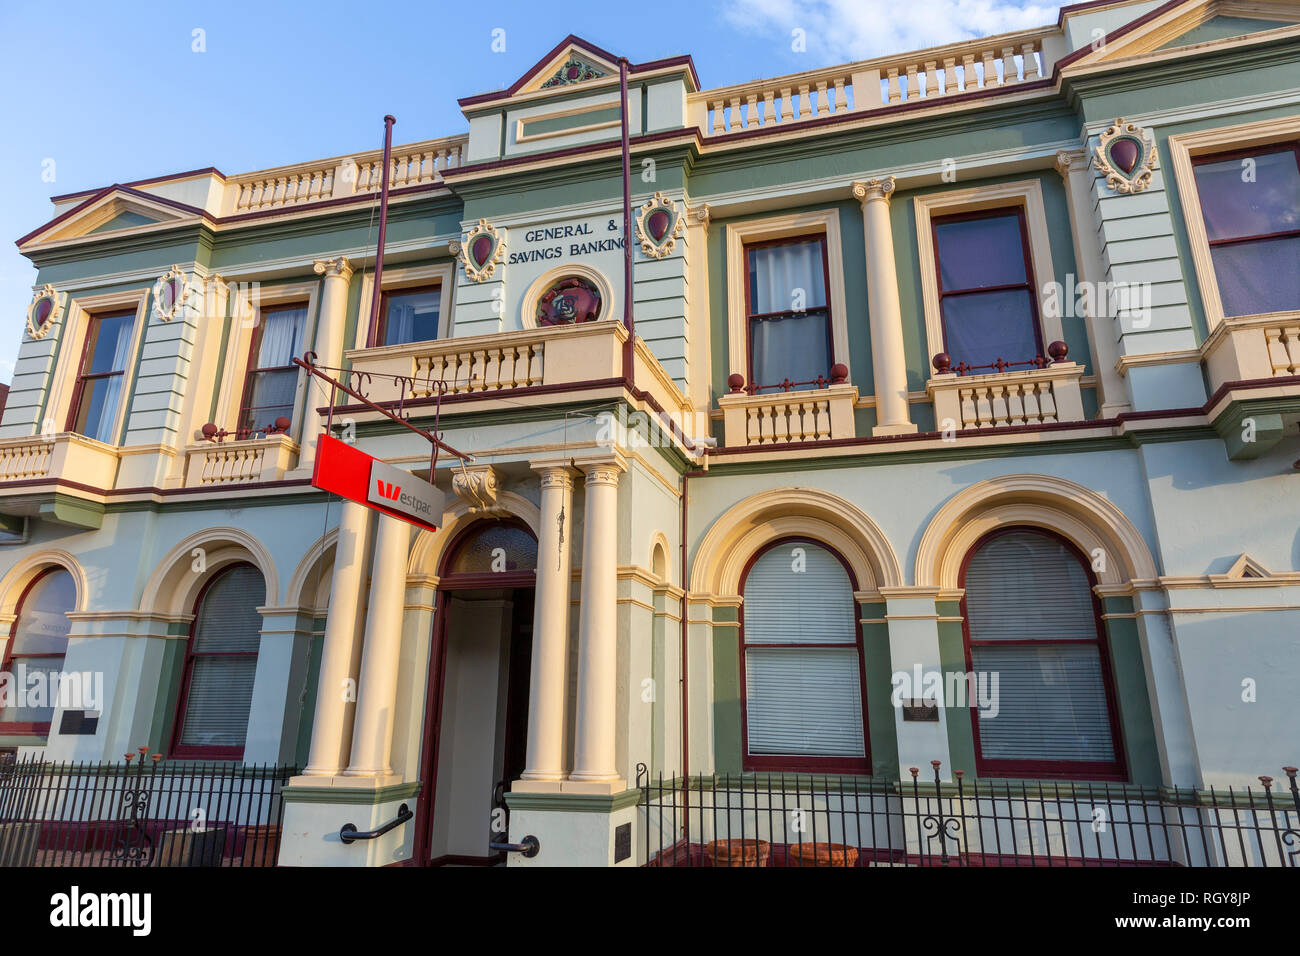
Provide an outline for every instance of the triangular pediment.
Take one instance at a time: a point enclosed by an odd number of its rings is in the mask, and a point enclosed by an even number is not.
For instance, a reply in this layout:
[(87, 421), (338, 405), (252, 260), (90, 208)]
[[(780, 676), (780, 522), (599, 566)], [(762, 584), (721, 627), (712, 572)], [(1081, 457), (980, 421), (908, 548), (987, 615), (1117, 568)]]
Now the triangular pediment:
[(1262, 579), (1271, 577), (1271, 573), (1259, 562), (1243, 552), (1229, 569), (1225, 576), (1229, 579), (1235, 580), (1252, 579)]
[(1300, 5), (1291, 0), (1189, 0), (1149, 18), (1138, 18), (1129, 25), (1112, 32), (1103, 44), (1072, 64), (1076, 68), (1087, 65), (1109, 62), (1156, 52), (1166, 52), (1195, 46), (1244, 40), (1263, 32), (1297, 27), (1300, 23)]
[(129, 187), (117, 185), (109, 187), (89, 197), (85, 201), (19, 240), (19, 249), (33, 244), (63, 241), (93, 235), (97, 236), (195, 220), (203, 216), (203, 210), (157, 197)]
[(549, 90), (562, 90), (619, 75), (619, 69), (617, 57), (575, 36), (569, 36), (520, 78), (512, 88), (511, 93), (528, 93)]

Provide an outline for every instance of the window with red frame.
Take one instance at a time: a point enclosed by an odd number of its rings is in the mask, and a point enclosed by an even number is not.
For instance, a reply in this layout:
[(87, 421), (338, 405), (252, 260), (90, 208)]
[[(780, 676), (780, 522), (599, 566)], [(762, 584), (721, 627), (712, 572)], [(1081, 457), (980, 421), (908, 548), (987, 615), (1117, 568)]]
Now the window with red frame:
[(951, 357), (953, 366), (962, 363), (977, 368), (991, 365), (1000, 359), (1008, 363), (1027, 363), (1044, 354), (1039, 325), (1036, 294), (1023, 208), (1015, 207), (934, 218), (932, 224), (945, 352)]
[(1034, 528), (1012, 528), (987, 535), (968, 554), (960, 579), (968, 667), (981, 686), (993, 690), (992, 676), (998, 677), (993, 705), (982, 710), (970, 702), (979, 775), (1119, 779), (1125, 777), (1107, 644), (1103, 635), (1099, 603), (1092, 590), (1095, 580), (1081, 553), (1058, 535)]
[(377, 340), (380, 345), (393, 345), (435, 340), (438, 335), (438, 330), (441, 295), (440, 287), (435, 285), (421, 288), (397, 289), (383, 293), (381, 308), (381, 323)]
[(1300, 309), (1300, 182), (1300, 143), (1289, 143), (1194, 159), (1194, 169), (1197, 191), (1225, 316), (1244, 316)]
[(70, 407), (67, 430), (107, 443), (115, 443), (115, 429), (123, 399), (123, 389), (135, 316), (135, 311), (92, 316), (88, 325), (81, 364)]
[(246, 431), (264, 431), (273, 427), (277, 418), (293, 418), (299, 370), (293, 363), (293, 358), (302, 354), (307, 312), (305, 304), (263, 309), (252, 338), (250, 357), (238, 427)]
[(777, 542), (758, 555), (747, 570), (742, 583), (741, 660), (745, 770), (822, 770), (836, 772), (869, 772), (861, 639), (852, 577), (838, 554), (817, 543), (799, 538)]
[(45, 700), (50, 706), (17, 706), (30, 700), (0, 699), (0, 730), (12, 733), (47, 734), (50, 728), (68, 641), (70, 623), (66, 615), (76, 607), (76, 586), (71, 574), (63, 568), (54, 567), (42, 572), (28, 586), (20, 600), (3, 661), (3, 672), (12, 676), (9, 691), (14, 694), (24, 691), (29, 694), (41, 683), (46, 689)]
[(834, 363), (826, 259), (825, 237), (805, 237), (745, 246), (747, 274), (746, 300), (749, 370), (746, 378), (756, 393), (815, 388), (819, 376), (829, 383), (831, 367)]
[(265, 585), (261, 572), (250, 564), (240, 564), (222, 570), (208, 582), (198, 600), (188, 644), (172, 750), (174, 756), (219, 759), (241, 759), (244, 750), (260, 641), (261, 617), (256, 608), (265, 603)]

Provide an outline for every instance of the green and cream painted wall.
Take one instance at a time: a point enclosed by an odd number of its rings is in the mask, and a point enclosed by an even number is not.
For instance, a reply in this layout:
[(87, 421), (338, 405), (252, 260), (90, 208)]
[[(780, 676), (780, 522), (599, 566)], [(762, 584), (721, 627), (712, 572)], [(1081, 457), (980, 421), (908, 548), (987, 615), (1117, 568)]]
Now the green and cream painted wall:
[[(1198, 787), (1246, 783), (1296, 760), (1290, 691), (1300, 677), (1300, 314), (1225, 319), (1205, 247), (1188, 157), (1300, 137), (1300, 11), (1285, 2), (1079, 3), (1045, 28), (718, 90), (702, 90), (689, 57), (629, 66), (632, 207), (664, 202), (675, 218), (669, 240), (635, 249), (635, 346), (625, 354), (622, 254), (622, 230), (617, 57), (570, 37), (508, 91), (462, 99), (468, 134), (396, 147), (383, 288), (441, 285), (443, 314), (438, 341), (366, 349), (374, 260), (368, 240), (378, 156), (364, 153), (231, 177), (211, 170), (54, 199), (54, 220), (19, 241), (57, 305), (49, 322), (26, 329), (0, 433), (0, 618), (13, 622), (24, 586), (51, 564), (70, 570), (78, 591), (65, 669), (103, 672), (109, 697), (95, 735), (8, 736), (1, 743), (66, 759), (111, 759), (140, 745), (167, 749), (195, 600), (206, 579), (226, 564), (248, 560), (262, 572), (267, 591), (245, 761), (291, 763), (307, 771), (288, 788), (282, 863), (380, 865), (418, 858), (413, 825), (353, 847), (336, 840), (343, 816), (363, 830), (424, 799), (423, 732), (441, 562), (454, 536), (480, 518), (513, 516), (539, 538), (528, 769), (509, 794), (513, 839), (536, 833), (545, 852), (510, 864), (615, 863), (613, 831), (635, 817), (637, 765), (657, 774), (741, 772), (740, 576), (763, 545), (795, 533), (827, 543), (853, 568), (864, 649), (872, 777), (889, 783), (932, 761), (976, 775), (970, 713), (950, 704), (935, 722), (908, 722), (890, 705), (891, 675), (914, 667), (965, 671), (959, 566), (982, 533), (1012, 524), (1052, 528), (1105, 561), (1098, 584), (1130, 784)], [(1151, 282), (1151, 320), (1139, 325), (1092, 311), (1044, 318), (1043, 338), (1068, 344), (1066, 363), (988, 378), (987, 386), (1053, 388), (1059, 415), (1001, 427), (962, 418), (952, 378), (936, 372), (930, 215), (1010, 204), (1025, 208), (1036, 283)], [(371, 373), (366, 392), (432, 427), (436, 404), (383, 378), (441, 371), (454, 382), (436, 414), (446, 443), (475, 457), (465, 468), (445, 457), (429, 476), (427, 443), (358, 404), (334, 410), (364, 451), (434, 480), (450, 502), (439, 532), (418, 531), (316, 491), (310, 472), (327, 392), (303, 377), (289, 434), (207, 443), (203, 424), (234, 429), (258, 305), (306, 303), (307, 343), (322, 364)], [(820, 425), (758, 441), (746, 422), (782, 411), (777, 398), (734, 393), (742, 242), (805, 234), (826, 236), (837, 357), (849, 375), (828, 390)], [(136, 324), (115, 441), (99, 443), (64, 431), (88, 315), (134, 308)], [(1123, 118), (1155, 156), (1145, 188), (1120, 192), (1092, 162), (1099, 144)], [(578, 274), (602, 290), (597, 322), (539, 329), (535, 300), (555, 278)], [(1002, 81), (958, 92), (950, 63), (1003, 63)], [(467, 241), (481, 227), (504, 244), (494, 269), (477, 268)], [(155, 294), (163, 276), (180, 275), (193, 294), (169, 312)], [(573, 56), (600, 74), (578, 83), (546, 83)], [(1297, 344), (1280, 365), (1265, 343), (1273, 329)], [(331, 680), (356, 679), (357, 699), (334, 706)], [(785, 115), (801, 86), (820, 95)], [(578, 237), (538, 238), (571, 225)]]

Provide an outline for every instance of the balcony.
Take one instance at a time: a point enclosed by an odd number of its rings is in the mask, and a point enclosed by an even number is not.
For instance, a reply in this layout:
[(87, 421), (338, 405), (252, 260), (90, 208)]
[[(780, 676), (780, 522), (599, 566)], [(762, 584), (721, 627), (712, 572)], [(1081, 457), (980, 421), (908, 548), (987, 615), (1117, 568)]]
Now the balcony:
[(1300, 313), (1289, 312), (1246, 318), (1228, 318), (1218, 325), (1201, 346), (1212, 397), (1209, 413), (1214, 427), (1223, 439), (1230, 459), (1238, 460), (1257, 458), (1275, 446), (1283, 437), (1290, 421), (1295, 420), (1295, 391), (1300, 372)]
[(202, 487), (261, 483), (281, 480), (297, 463), (300, 448), (298, 444), (282, 433), (228, 441), (203, 441), (187, 446), (184, 487)]
[(115, 447), (75, 433), (59, 433), (48, 437), (42, 436), (0, 439), (0, 487), (6, 484), (44, 479), (70, 478), (81, 484), (99, 488), (111, 488), (116, 480), (119, 458)]
[[(352, 366), (351, 383), (372, 401), (402, 406), (413, 400), (426, 405), (437, 396), (440, 381), (443, 385), (443, 399), (453, 398), (453, 405), (480, 399), (505, 398), (524, 389), (534, 404), (572, 400), (574, 392), (623, 388), (623, 348), (628, 334), (619, 320), (606, 320), (568, 326), (530, 329), (350, 351), (345, 354)], [(637, 338), (633, 349), (637, 391), (684, 430), (691, 412), (689, 403), (643, 341)]]
[(1065, 343), (1055, 342), (1051, 348), (1054, 362), (1039, 358), (1027, 363), (1031, 368), (1018, 369), (1000, 360), (988, 374), (963, 374), (972, 370), (960, 365), (954, 372), (947, 354), (941, 353), (934, 358), (936, 373), (927, 383), (927, 393), (934, 404), (936, 428), (941, 431), (1039, 425), (1085, 420), (1080, 385), (1084, 367), (1066, 360)]
[[(855, 437), (854, 410), (858, 397), (857, 388), (846, 382), (847, 370), (844, 365), (835, 365), (832, 379), (803, 383), (783, 383), (784, 391), (754, 394), (746, 390), (742, 376), (734, 373), (728, 381), (732, 392), (718, 399), (724, 418), (724, 447), (732, 448), (822, 441)], [(796, 389), (800, 385), (814, 386), (808, 389)]]
[(1245, 319), (1227, 319), (1215, 329), (1201, 347), (1213, 392), (1230, 383), (1253, 382), (1300, 375), (1300, 315), (1289, 313)]

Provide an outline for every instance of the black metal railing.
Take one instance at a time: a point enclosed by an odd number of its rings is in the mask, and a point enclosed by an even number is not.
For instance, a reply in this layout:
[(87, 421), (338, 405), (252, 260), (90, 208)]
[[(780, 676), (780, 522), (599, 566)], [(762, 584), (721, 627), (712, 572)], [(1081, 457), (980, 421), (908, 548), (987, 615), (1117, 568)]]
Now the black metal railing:
[(939, 761), (933, 761), (932, 778), (922, 781), (920, 769), (911, 767), (911, 780), (877, 783), (868, 778), (772, 773), (653, 779), (639, 764), (637, 784), (641, 791), (641, 864), (651, 866), (1104, 866), (1300, 866), (1300, 793), (1295, 766), (1283, 768), (1288, 781), (1280, 786), (1270, 777), (1260, 776), (1261, 787), (1189, 789), (1062, 781), (1058, 782), (967, 781), (959, 770), (943, 781)]
[(168, 762), (142, 748), (121, 762), (48, 762), (38, 755), (0, 764), (0, 866), (275, 866), (278, 854), (283, 813), (282, 788), (296, 771), (294, 767), (224, 763)]

